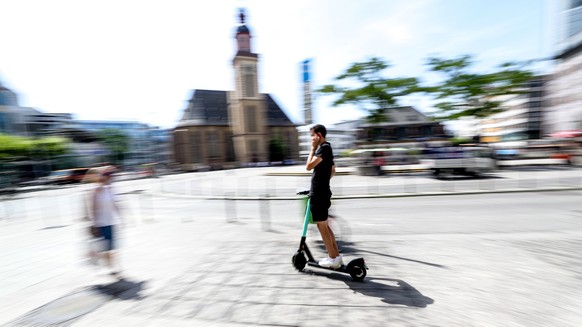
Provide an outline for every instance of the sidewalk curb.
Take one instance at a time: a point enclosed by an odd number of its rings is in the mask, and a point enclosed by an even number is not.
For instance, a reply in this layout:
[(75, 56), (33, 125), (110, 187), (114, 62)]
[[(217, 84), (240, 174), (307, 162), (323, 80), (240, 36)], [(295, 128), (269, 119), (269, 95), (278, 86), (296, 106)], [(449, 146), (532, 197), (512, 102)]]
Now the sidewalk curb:
[[(525, 161), (515, 164), (508, 162), (497, 162), (498, 170), (503, 170), (518, 167), (548, 166), (570, 166), (565, 163), (543, 163), (529, 162), (529, 163)], [(432, 168), (423, 166), (419, 167), (401, 168), (401, 164), (396, 166), (384, 166), (382, 170), (385, 174), (396, 173), (407, 173), (412, 172), (416, 173), (425, 172), (430, 172)], [(311, 176), (313, 173), (305, 171), (306, 172), (268, 172), (263, 175), (268, 176), (287, 176), (294, 177), (307, 176)], [(357, 171), (339, 171), (334, 175), (339, 176), (358, 175)], [(530, 159), (533, 161), (534, 159)]]
[[(582, 187), (554, 187), (552, 188), (530, 189), (515, 189), (493, 190), (479, 190), (469, 191), (445, 192), (404, 193), (378, 194), (356, 195), (350, 195), (332, 196), (332, 200), (364, 199), (375, 198), (399, 198), (410, 197), (433, 196), (471, 195), (488, 194), (524, 193), (547, 192), (572, 191), (581, 191)], [(198, 196), (173, 193), (151, 192), (144, 192), (144, 193), (157, 196), (190, 199), (215, 200), (234, 200), (247, 201), (270, 200), (284, 201), (287, 200), (299, 200), (303, 198), (302, 196), (277, 197), (265, 196), (250, 196), (246, 197), (232, 196)]]

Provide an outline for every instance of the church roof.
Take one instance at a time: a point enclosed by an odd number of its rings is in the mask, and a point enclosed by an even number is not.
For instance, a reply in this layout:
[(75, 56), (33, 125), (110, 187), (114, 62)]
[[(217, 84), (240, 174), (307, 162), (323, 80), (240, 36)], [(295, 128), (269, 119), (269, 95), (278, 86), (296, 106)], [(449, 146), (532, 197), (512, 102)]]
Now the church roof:
[[(193, 93), (188, 105), (180, 121), (179, 125), (227, 126), (229, 125), (227, 91), (207, 90), (196, 89)], [(265, 94), (265, 99), (267, 102), (267, 126), (295, 126), (275, 101), (270, 94)]]

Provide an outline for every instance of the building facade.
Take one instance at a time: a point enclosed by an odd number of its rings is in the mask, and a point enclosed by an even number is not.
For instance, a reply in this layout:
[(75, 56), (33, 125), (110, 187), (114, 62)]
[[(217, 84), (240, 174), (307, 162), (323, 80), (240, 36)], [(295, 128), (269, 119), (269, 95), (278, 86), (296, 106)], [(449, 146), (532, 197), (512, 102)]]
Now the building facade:
[(235, 77), (235, 91), (205, 90), (194, 90), (182, 117), (173, 131), (174, 159), (184, 170), (196, 170), (207, 167), (220, 168), (251, 163), (278, 161), (285, 159), (296, 159), (298, 155), (298, 138), (295, 124), (285, 114), (271, 95), (259, 92), (258, 73), (259, 56), (251, 50), (251, 33), (246, 25), (244, 12), (240, 12), (240, 22), (235, 35), (237, 51), (232, 63)]
[(356, 144), (358, 148), (385, 147), (397, 144), (403, 145), (413, 143), (422, 144), (439, 143), (443, 141), (447, 141), (451, 137), (447, 133), (444, 126), (439, 122), (430, 120), (427, 116), (410, 106), (394, 107), (386, 110), (387, 122), (381, 123), (364, 123), (358, 128)]
[(485, 118), (480, 121), (480, 141), (484, 143), (523, 142), (530, 140), (535, 140), (543, 137), (543, 121), (544, 113), (548, 108), (546, 98), (546, 85), (549, 78), (547, 75), (543, 75), (535, 77), (524, 85), (526, 91), (522, 94), (505, 96), (499, 100), (503, 102), (503, 111)]
[[(153, 140), (150, 136), (150, 127), (146, 124), (133, 121), (109, 121), (87, 120), (75, 120), (73, 130), (87, 132), (92, 135), (98, 135), (100, 131), (107, 130), (115, 130), (120, 132), (127, 136), (128, 142), (128, 149), (124, 156), (123, 166), (132, 166), (154, 162), (152, 149), (153, 145)], [(99, 155), (105, 158), (108, 153), (102, 151), (98, 152), (88, 152), (84, 153), (78, 152), (78, 156), (85, 156), (89, 157), (94, 161), (107, 161), (104, 159), (99, 159)]]
[(27, 127), (27, 121), (29, 116), (40, 114), (40, 112), (32, 108), (26, 107), (21, 107), (18, 102), (18, 98), (17, 94), (0, 83), (0, 133), (22, 136), (31, 136), (31, 134)]
[(543, 130), (546, 135), (561, 131), (576, 130), (582, 129), (582, 86), (582, 0), (560, 0), (558, 12), (558, 38), (554, 71), (548, 83), (548, 99), (549, 107), (547, 112), (544, 116)]

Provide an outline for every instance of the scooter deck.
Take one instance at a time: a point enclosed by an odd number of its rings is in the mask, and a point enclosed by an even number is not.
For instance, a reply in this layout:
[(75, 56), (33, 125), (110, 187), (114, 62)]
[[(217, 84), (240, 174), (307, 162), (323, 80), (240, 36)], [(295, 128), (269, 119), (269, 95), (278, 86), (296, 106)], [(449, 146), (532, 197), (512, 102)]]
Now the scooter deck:
[(309, 266), (318, 268), (323, 269), (331, 270), (333, 271), (337, 271), (345, 273), (349, 273), (347, 270), (347, 266), (343, 264), (339, 267), (338, 268), (324, 267), (320, 266), (317, 262), (308, 261), (307, 264)]

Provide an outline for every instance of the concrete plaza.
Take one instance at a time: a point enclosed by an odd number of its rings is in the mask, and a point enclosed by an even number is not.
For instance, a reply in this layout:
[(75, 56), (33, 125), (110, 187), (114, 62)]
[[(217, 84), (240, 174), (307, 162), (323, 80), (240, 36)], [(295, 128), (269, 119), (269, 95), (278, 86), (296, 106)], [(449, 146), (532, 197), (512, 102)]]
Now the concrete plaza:
[[(1, 221), (0, 244), (3, 250), (0, 271), (0, 325), (15, 326), (329, 326), (364, 324), (368, 326), (579, 326), (582, 322), (580, 290), (582, 237), (582, 210), (579, 199), (582, 192), (574, 190), (462, 195), (385, 198), (336, 199), (332, 208), (341, 218), (335, 222), (345, 257), (364, 256), (370, 269), (364, 283), (352, 281), (348, 275), (322, 270), (295, 271), (290, 261), (298, 245), (302, 220), (300, 200), (212, 200), (164, 191), (148, 180), (118, 183), (127, 224), (121, 231), (121, 255), (126, 283), (117, 283), (101, 269), (88, 265), (84, 257), (86, 246), (86, 223), (79, 221), (79, 209), (66, 208), (55, 193), (27, 195), (18, 205), (28, 208), (26, 214)], [(324, 255), (317, 231), (312, 226), (307, 239), (317, 257)], [(79, 198), (82, 187), (58, 190), (63, 197)], [(166, 183), (176, 183), (180, 175), (167, 177)], [(38, 199), (43, 196), (53, 199), (45, 204)]]

